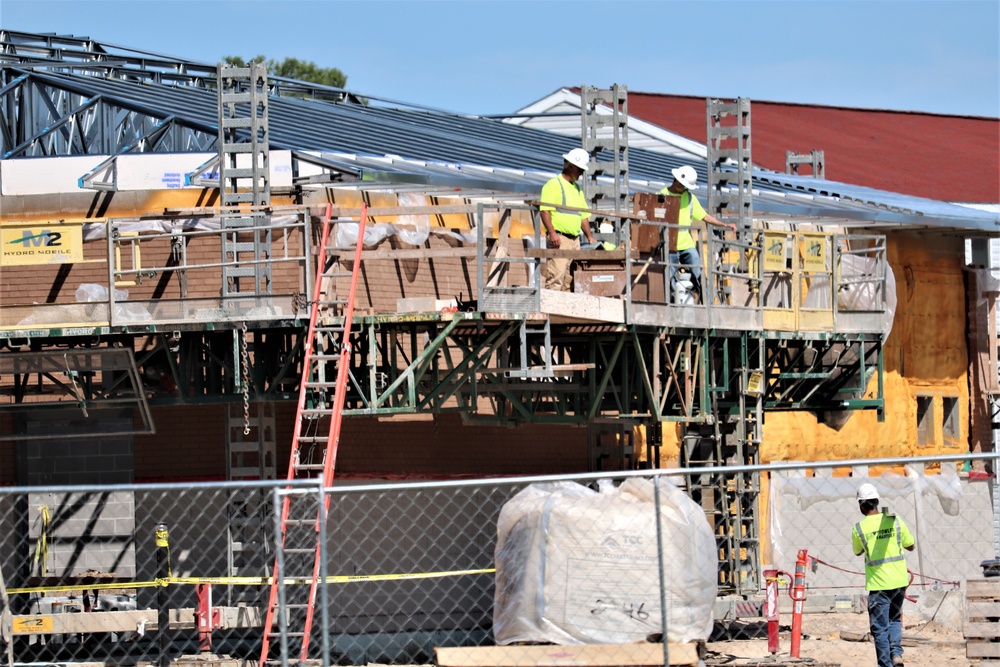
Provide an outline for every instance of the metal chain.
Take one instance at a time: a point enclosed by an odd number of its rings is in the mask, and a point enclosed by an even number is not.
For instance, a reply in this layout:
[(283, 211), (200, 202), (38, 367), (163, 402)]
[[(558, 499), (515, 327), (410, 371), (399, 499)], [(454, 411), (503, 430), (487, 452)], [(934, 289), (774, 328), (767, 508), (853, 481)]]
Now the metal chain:
[(250, 429), (249, 386), (249, 365), (247, 343), (246, 339), (247, 331), (247, 324), (244, 320), (241, 327), (240, 345), (241, 365), (242, 387), (244, 414), (244, 435), (249, 435)]

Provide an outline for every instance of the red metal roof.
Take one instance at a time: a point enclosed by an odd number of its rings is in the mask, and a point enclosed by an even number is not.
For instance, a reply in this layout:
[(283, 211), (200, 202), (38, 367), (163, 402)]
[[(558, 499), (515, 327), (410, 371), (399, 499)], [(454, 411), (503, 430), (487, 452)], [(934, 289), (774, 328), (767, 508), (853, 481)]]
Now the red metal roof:
[[(771, 102), (752, 100), (751, 116), (752, 158), (754, 164), (780, 172), (785, 172), (786, 150), (807, 154), (812, 150), (824, 150), (825, 177), (830, 180), (943, 201), (974, 203), (1000, 203), (1000, 119), (993, 118)], [(630, 115), (702, 143), (706, 140), (706, 98), (628, 91), (628, 110)], [(801, 173), (810, 173), (807, 166)]]

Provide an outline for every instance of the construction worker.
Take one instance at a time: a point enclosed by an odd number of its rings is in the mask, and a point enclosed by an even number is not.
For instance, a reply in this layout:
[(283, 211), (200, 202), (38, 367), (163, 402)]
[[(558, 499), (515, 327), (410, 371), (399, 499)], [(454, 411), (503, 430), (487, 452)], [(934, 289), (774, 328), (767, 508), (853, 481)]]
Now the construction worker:
[(900, 667), (904, 665), (903, 658), (901, 612), (909, 576), (903, 550), (912, 551), (916, 542), (902, 519), (889, 513), (887, 509), (879, 512), (879, 494), (872, 483), (862, 483), (857, 493), (860, 511), (865, 517), (852, 528), (852, 545), (855, 555), (864, 555), (870, 629), (875, 645), (878, 667)]
[[(736, 231), (736, 224), (723, 222), (707, 213), (691, 190), (697, 185), (697, 174), (694, 168), (688, 165), (670, 170), (674, 180), (671, 185), (661, 190), (660, 195), (681, 197), (677, 224), (683, 227), (690, 227), (692, 220), (701, 221)], [(669, 253), (669, 274), (671, 290), (674, 289), (678, 269), (684, 267), (691, 273), (695, 289), (701, 296), (701, 260), (697, 244), (689, 230), (678, 230), (676, 241), (676, 250)]]
[[(589, 225), (589, 212), (556, 210), (553, 205), (587, 209), (587, 202), (583, 192), (577, 182), (579, 178), (588, 168), (589, 154), (581, 148), (575, 148), (562, 156), (564, 161), (561, 174), (549, 180), (542, 188), (541, 195), (540, 217), (545, 228), (548, 248), (571, 250), (580, 248), (580, 232), (584, 233), (589, 243), (596, 243)], [(572, 275), (569, 271), (571, 259), (558, 257), (547, 259), (544, 288), (565, 291), (570, 289)]]

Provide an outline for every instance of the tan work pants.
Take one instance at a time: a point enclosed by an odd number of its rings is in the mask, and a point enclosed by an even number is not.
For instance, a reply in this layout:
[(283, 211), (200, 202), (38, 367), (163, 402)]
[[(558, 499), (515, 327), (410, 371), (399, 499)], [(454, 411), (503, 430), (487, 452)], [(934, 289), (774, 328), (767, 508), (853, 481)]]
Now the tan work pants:
[[(544, 288), (548, 289), (566, 291), (570, 290), (572, 279), (569, 269), (572, 260), (568, 258), (547, 258)], [(580, 250), (580, 237), (570, 238), (559, 234), (560, 244), (558, 250)]]

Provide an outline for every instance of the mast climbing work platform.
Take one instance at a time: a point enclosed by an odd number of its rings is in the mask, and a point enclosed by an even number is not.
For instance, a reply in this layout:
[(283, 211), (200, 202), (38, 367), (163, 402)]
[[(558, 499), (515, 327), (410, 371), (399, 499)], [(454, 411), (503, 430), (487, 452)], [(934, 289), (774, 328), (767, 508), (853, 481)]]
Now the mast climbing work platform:
[[(581, 86), (581, 99), (582, 147), (591, 157), (591, 165), (584, 177), (583, 189), (587, 200), (593, 209), (610, 209), (616, 212), (628, 211), (629, 190), (628, 151), (628, 110), (626, 86), (615, 84), (609, 89), (601, 89), (590, 86)], [(604, 111), (608, 106), (611, 110), (610, 114)], [(610, 153), (610, 161), (603, 157)]]
[[(331, 288), (337, 279), (347, 277), (336, 270), (339, 265), (330, 241), (332, 207), (328, 205), (323, 221), (316, 278), (303, 357), (303, 365), (287, 479), (307, 479), (319, 476), (324, 487), (332, 486), (342, 424), (352, 350), (351, 335), (368, 208), (363, 205), (357, 227), (356, 247), (346, 295), (339, 299)], [(265, 620), (260, 664), (287, 664), (291, 654), (297, 654), (299, 662), (307, 659), (318, 591), (322, 587), (325, 596), (325, 522), (331, 496), (324, 494), (318, 504), (310, 494), (285, 493), (282, 502), (277, 549)], [(281, 662), (275, 661), (270, 655), (274, 638), (280, 638)], [(300, 585), (286, 586), (287, 578), (294, 578)], [(319, 607), (324, 618), (328, 608), (325, 603)], [(325, 434), (320, 428), (323, 424), (329, 425)]]
[[(218, 132), (220, 205), (226, 210), (221, 217), (221, 226), (226, 232), (223, 238), (222, 252), (224, 297), (256, 297), (262, 294), (270, 294), (272, 277), (270, 260), (271, 235), (267, 214), (261, 209), (271, 204), (268, 126), (268, 95), (265, 63), (251, 62), (243, 68), (222, 63), (218, 64)], [(241, 211), (233, 207), (246, 207)]]

